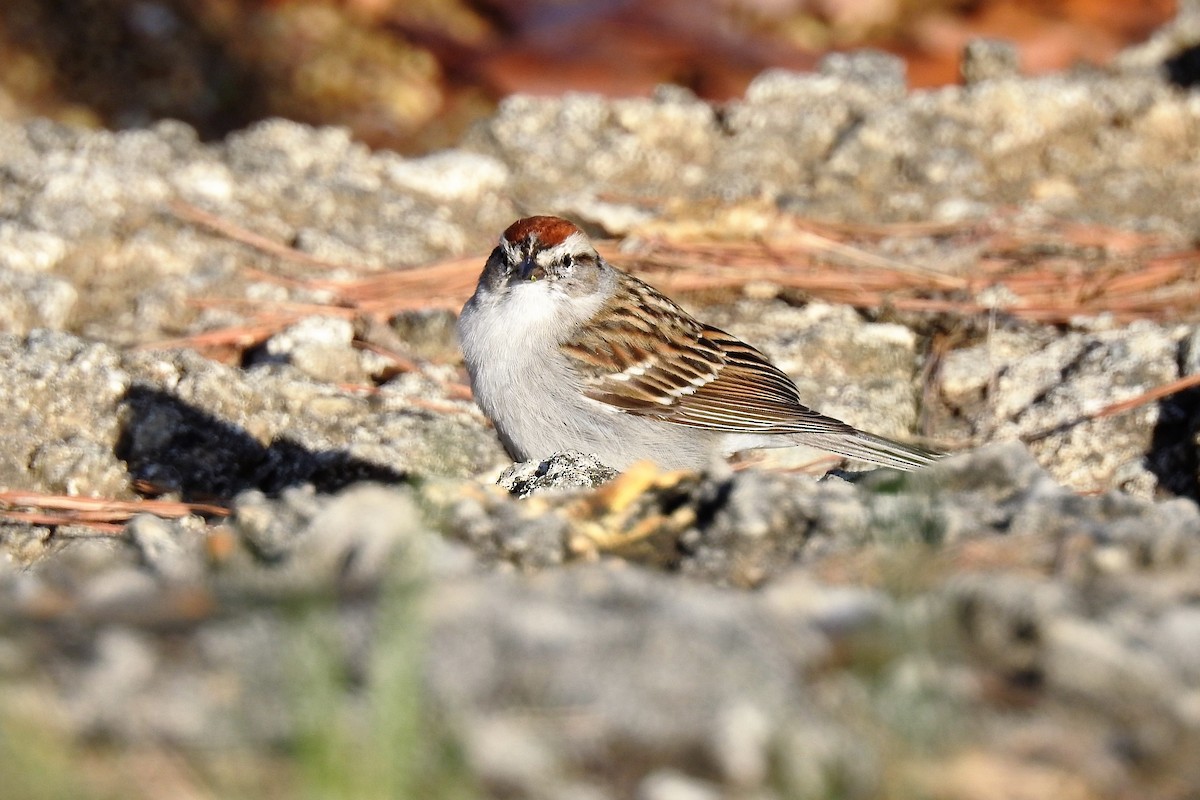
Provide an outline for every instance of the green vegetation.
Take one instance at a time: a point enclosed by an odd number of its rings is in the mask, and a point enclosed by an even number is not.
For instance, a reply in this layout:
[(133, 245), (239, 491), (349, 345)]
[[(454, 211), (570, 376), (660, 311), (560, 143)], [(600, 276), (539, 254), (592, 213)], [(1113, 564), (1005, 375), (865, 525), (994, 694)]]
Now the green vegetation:
[(294, 739), (284, 752), (181, 749), (162, 742), (130, 747), (115, 744), (76, 741), (53, 722), (54, 694), (47, 690), (44, 703), (22, 702), (0, 695), (0, 794), (6, 800), (136, 800), (175, 796), (242, 799), (309, 798), (324, 800), (402, 800), (425, 797), (465, 800), (480, 796), (447, 723), (430, 708), (422, 689), (423, 624), (418, 615), (423, 590), (416, 582), (398, 583), (383, 590), (375, 603), (369, 653), (354, 658), (340, 622), (341, 601), (331, 597), (307, 599), (291, 607), (288, 642), (280, 656), (285, 659), (286, 693), (293, 713)]
[[(454, 800), (478, 796), (457, 746), (444, 722), (428, 708), (422, 686), (423, 627), (419, 617), (420, 591), (412, 585), (388, 587), (377, 608), (376, 632), (361, 682), (356, 687), (339, 642), (332, 641), (335, 625), (315, 625), (299, 619), (295, 636), (295, 666), (298, 676), (293, 682), (298, 731), (295, 763), (300, 785), (298, 794), (316, 800), (389, 800), (393, 798), (439, 797)], [(329, 609), (311, 609), (304, 616), (327, 614)]]

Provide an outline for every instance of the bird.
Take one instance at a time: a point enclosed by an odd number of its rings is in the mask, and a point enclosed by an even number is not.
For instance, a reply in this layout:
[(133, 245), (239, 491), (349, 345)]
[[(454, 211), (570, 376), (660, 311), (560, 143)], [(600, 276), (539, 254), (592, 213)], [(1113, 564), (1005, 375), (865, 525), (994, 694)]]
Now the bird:
[(941, 455), (860, 430), (803, 404), (797, 385), (759, 350), (723, 330), (701, 322), (655, 288), (604, 260), (578, 225), (557, 216), (531, 216), (517, 220), (505, 230), (484, 265), (475, 290), (458, 317), (457, 330), (475, 401), (493, 424), (508, 454), (517, 461), (543, 459), (562, 451), (587, 452), (619, 471), (646, 459), (665, 469), (705, 469), (729, 454), (748, 449), (802, 445), (880, 466), (911, 470), (933, 464)]

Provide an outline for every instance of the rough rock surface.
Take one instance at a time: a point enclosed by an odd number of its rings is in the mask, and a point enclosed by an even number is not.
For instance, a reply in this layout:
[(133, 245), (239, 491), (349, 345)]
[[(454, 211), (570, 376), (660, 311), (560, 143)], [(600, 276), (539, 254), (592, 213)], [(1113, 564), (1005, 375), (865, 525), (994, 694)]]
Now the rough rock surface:
[[(393, 763), (443, 764), (453, 751), (480, 793), (498, 797), (565, 798), (992, 797), (1001, 783), (1019, 797), (1188, 798), (1200, 791), (1200, 613), (1200, 403), (1194, 390), (1098, 417), (1095, 412), (1200, 370), (1198, 319), (1124, 325), (1090, 319), (1057, 328), (995, 319), (940, 358), (928, 386), (929, 331), (909, 317), (876, 317), (771, 291), (696, 310), (765, 350), (820, 408), (890, 436), (921, 432), (964, 451), (921, 473), (867, 472), (823, 479), (755, 467), (691, 475), (638, 467), (618, 476), (578, 454), (515, 467), (494, 486), (506, 459), (488, 425), (461, 392), (450, 316), (436, 308), (397, 316), (389, 330), (411, 358), (403, 368), (356, 344), (359, 327), (331, 304), (291, 317), (233, 367), (155, 343), (241, 322), (256, 303), (311, 308), (331, 300), (321, 283), (266, 279), (312, 274), (195, 223), (194, 207), (337, 265), (323, 279), (486, 251), (497, 232), (524, 210), (570, 213), (593, 231), (621, 234), (677, 207), (744, 204), (751, 229), (756, 207), (854, 221), (963, 220), (1018, 206), (1020, 221), (1093, 221), (1154, 232), (1183, 248), (1200, 235), (1200, 95), (1175, 89), (1146, 65), (1147, 51), (1129, 56), (1125, 70), (1025, 80), (980, 52), (969, 86), (907, 95), (894, 61), (875, 54), (837, 56), (817, 75), (764, 74), (741, 101), (716, 109), (672, 88), (649, 100), (512, 98), (456, 150), (413, 160), (366, 150), (342, 132), (273, 121), (207, 146), (178, 123), (115, 136), (38, 123), (0, 127), (0, 490), (131, 500), (149, 494), (228, 507), (172, 520), (138, 513), (120, 531), (46, 523), (31, 500), (5, 500), (0, 571), (0, 727), (30, 717), (78, 742), (183, 749), (198, 760), (232, 748), (266, 762), (342, 721)], [(882, 251), (936, 261), (947, 245), (935, 235), (882, 241)], [(0, 780), (14, 760), (0, 738)]]
[(537, 492), (567, 489), (594, 488), (615, 477), (619, 472), (602, 464), (595, 456), (577, 452), (569, 452), (555, 455), (547, 460), (518, 463), (507, 469), (499, 478), (498, 484), (515, 496), (522, 498), (527, 497)]

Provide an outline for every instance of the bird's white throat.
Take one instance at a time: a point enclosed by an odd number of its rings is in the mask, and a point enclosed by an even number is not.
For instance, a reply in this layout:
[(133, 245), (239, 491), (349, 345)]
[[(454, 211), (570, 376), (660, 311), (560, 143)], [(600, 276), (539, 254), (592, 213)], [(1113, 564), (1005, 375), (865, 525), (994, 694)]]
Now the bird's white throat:
[(593, 315), (603, 303), (603, 296), (572, 298), (547, 285), (539, 286), (535, 283), (519, 286), (501, 296), (478, 292), (464, 309), (457, 327), (475, 398), (482, 411), (492, 420), (513, 456), (520, 459), (553, 452), (555, 447), (542, 454), (537, 446), (550, 431), (573, 431), (581, 398), (578, 378), (558, 347), (576, 331), (580, 323)]
[(517, 285), (501, 296), (476, 296), (460, 322), (460, 334), (465, 352), (486, 343), (492, 348), (507, 341), (509, 346), (527, 350), (550, 349), (568, 339), (580, 324), (596, 313), (604, 302), (603, 296), (567, 297), (547, 280)]

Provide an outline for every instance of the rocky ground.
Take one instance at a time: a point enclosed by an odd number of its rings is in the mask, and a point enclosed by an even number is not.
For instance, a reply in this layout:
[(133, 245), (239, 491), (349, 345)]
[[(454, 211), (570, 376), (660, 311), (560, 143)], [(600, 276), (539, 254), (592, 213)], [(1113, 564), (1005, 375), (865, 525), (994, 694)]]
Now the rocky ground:
[[(877, 254), (953, 275), (970, 275), (981, 255), (939, 227), (1003, 220), (1013, 231), (1102, 224), (1188, 254), (1200, 231), (1200, 95), (1168, 85), (1157, 67), (1198, 32), (1187, 17), (1108, 71), (1021, 79), (1002, 47), (976, 47), (964, 87), (906, 94), (897, 63), (876, 54), (834, 56), (818, 75), (764, 74), (739, 101), (715, 108), (672, 88), (649, 100), (514, 97), (453, 150), (415, 160), (366, 150), (342, 132), (271, 121), (207, 146), (179, 123), (114, 136), (39, 123), (0, 125), (0, 486), (7, 490), (0, 571), (0, 779), (13, 796), (480, 796), (538, 798), (1193, 798), (1200, 792), (1200, 400), (1195, 389), (1140, 402), (1146, 392), (1200, 371), (1200, 328), (1192, 302), (1155, 318), (1081, 317), (1050, 326), (1007, 313), (1001, 286), (977, 301), (992, 311), (953, 320), (955, 347), (933, 348), (947, 315), (867, 312), (757, 285), (734, 295), (683, 297), (699, 313), (764, 348), (819, 408), (889, 436), (920, 436), (958, 453), (924, 474), (842, 472), (820, 479), (769, 463), (696, 475), (637, 468), (593, 489), (612, 474), (578, 453), (519, 468), (494, 485), (508, 459), (463, 390), (447, 301), (398, 314), (371, 335), (282, 244), (327, 264), (322, 279), (347, 279), (464, 255), (478, 260), (512, 218), (534, 211), (566, 214), (636, 255), (653, 226), (722, 223), (727, 237), (760, 238), (784, 217), (892, 225)], [(143, 512), (123, 526), (47, 524), (42, 503), (14, 492), (134, 501), (143, 496), (205, 505), (176, 520)], [(261, 307), (302, 309), (223, 363), (169, 342), (253, 321)], [(276, 249), (197, 223), (197, 211), (273, 241)], [(1196, 256), (1179, 260), (1195, 281)]]

